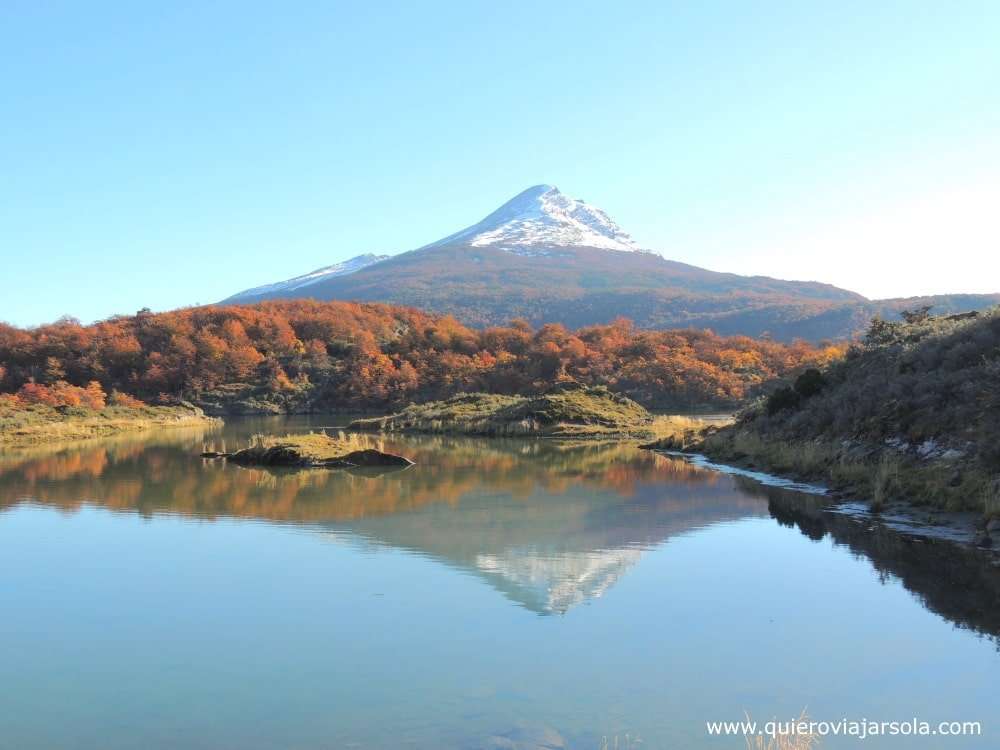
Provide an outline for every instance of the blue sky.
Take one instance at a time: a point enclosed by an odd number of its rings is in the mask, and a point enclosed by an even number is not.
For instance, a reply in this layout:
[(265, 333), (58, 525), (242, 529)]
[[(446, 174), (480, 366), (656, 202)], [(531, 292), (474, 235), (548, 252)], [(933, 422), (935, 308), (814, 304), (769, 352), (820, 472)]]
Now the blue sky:
[(397, 252), (423, 245), (475, 221), (527, 186), (545, 182), (602, 207), (642, 243), (672, 258), (719, 270), (828, 281), (874, 297), (1000, 289), (1000, 5), (994, 2), (684, 3), (646, 2), (370, 3), (300, 2), (43, 3), (8, 0), (0, 5), (0, 183), (1, 320), (27, 326), (70, 314), (87, 321), (115, 314), (216, 301), (240, 289), (293, 276), (364, 252)]

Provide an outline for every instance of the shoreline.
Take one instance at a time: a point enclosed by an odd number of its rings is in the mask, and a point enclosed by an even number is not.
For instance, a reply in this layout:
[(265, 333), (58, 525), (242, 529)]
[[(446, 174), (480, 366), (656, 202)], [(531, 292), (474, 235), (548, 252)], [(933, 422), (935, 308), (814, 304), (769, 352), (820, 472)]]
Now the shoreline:
[(756, 464), (741, 466), (738, 461), (726, 462), (702, 452), (691, 452), (658, 448), (646, 448), (654, 452), (680, 458), (695, 466), (752, 480), (766, 487), (820, 497), (828, 501), (819, 511), (874, 525), (872, 530), (877, 527), (886, 529), (912, 539), (929, 540), (951, 543), (976, 552), (990, 565), (1000, 568), (1000, 540), (995, 541), (991, 547), (979, 544), (982, 516), (972, 511), (951, 511), (901, 500), (890, 500), (877, 512), (870, 509), (869, 504), (849, 488), (837, 489), (810, 481), (808, 477), (792, 475), (784, 476), (761, 470)]
[(55, 442), (73, 443), (131, 433), (140, 433), (155, 429), (168, 429), (223, 424), (223, 419), (206, 415), (201, 409), (188, 405), (171, 406), (109, 407), (98, 410), (68, 409), (40, 406), (19, 409), (0, 415), (0, 451), (15, 450)]

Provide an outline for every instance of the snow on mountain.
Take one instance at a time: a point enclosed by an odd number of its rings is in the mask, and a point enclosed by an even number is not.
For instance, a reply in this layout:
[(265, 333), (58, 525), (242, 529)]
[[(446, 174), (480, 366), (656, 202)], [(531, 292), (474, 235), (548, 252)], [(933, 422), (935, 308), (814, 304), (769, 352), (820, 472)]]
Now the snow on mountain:
[(228, 298), (233, 299), (249, 296), (259, 296), (298, 290), (330, 278), (347, 275), (389, 258), (389, 255), (377, 255), (369, 253), (354, 257), (345, 261), (318, 269), (309, 273), (276, 283), (245, 290)]
[(565, 195), (552, 185), (533, 186), (519, 194), (478, 223), (420, 249), (422, 250), (454, 243), (464, 243), (475, 247), (492, 246), (518, 254), (527, 255), (548, 254), (543, 248), (550, 246), (599, 248), (611, 250), (649, 252), (643, 249), (601, 209)]
[(497, 575), (513, 584), (537, 606), (547, 613), (564, 613), (574, 606), (600, 597), (609, 589), (641, 558), (643, 551), (639, 548), (594, 550), (582, 552), (521, 549), (511, 549), (502, 554), (479, 554), (474, 565), (486, 574)]
[[(650, 250), (643, 249), (613, 220), (601, 209), (585, 202), (565, 195), (553, 186), (544, 184), (528, 188), (510, 200), (476, 224), (416, 250), (411, 253), (452, 245), (467, 247), (490, 247), (526, 258), (567, 255), (559, 249), (579, 247), (653, 254)], [(283, 281), (248, 289), (222, 300), (227, 303), (287, 296), (310, 296), (325, 288), (324, 282), (348, 275), (391, 257), (386, 255), (366, 254)]]

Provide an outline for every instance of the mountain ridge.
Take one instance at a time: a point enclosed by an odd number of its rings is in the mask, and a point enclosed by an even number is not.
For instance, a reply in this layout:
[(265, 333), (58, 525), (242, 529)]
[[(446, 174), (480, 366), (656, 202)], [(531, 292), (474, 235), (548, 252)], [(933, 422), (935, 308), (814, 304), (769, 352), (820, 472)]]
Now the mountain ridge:
[(240, 292), (227, 299), (235, 299), (245, 296), (260, 296), (281, 291), (296, 291), (325, 279), (353, 273), (363, 268), (390, 258), (390, 255), (378, 255), (371, 253), (365, 253), (346, 260), (317, 269), (309, 273), (280, 282), (254, 287)]
[[(540, 184), (523, 191), (474, 224), (416, 249), (362, 264), (347, 271), (318, 276), (300, 284), (292, 283), (317, 273), (241, 292), (223, 301), (227, 303), (250, 303), (269, 299), (302, 297), (402, 304), (451, 315), (472, 326), (501, 325), (520, 317), (535, 325), (556, 322), (573, 328), (604, 323), (625, 316), (643, 328), (710, 328), (721, 334), (768, 335), (778, 339), (843, 339), (860, 333), (875, 314), (895, 316), (902, 307), (899, 300), (874, 301), (852, 291), (816, 281), (796, 281), (719, 272), (668, 259), (641, 246), (602, 210), (584, 201), (568, 197), (550, 184)], [(1000, 295), (943, 295), (930, 302), (944, 312), (962, 312), (1000, 303)]]

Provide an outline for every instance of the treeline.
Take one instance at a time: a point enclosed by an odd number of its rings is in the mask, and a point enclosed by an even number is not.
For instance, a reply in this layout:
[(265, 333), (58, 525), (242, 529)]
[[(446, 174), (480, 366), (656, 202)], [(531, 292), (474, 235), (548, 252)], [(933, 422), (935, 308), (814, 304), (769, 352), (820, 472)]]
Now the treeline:
[(639, 331), (627, 320), (570, 331), (556, 323), (535, 329), (523, 321), (480, 330), (467, 327), (448, 316), (434, 316), (414, 309), (389, 305), (291, 300), (244, 306), (208, 306), (155, 314), (146, 310), (85, 326), (70, 318), (28, 330), (0, 324), (0, 391), (38, 399), (54, 393), (73, 394), (72, 388), (130, 395), (154, 403), (245, 398), (252, 391), (253, 403), (293, 411), (336, 409), (378, 409), (470, 391), (529, 393), (566, 379), (610, 387), (652, 407), (728, 406), (753, 395), (762, 384), (809, 366), (820, 366), (843, 355), (842, 346), (776, 342), (695, 330)]

